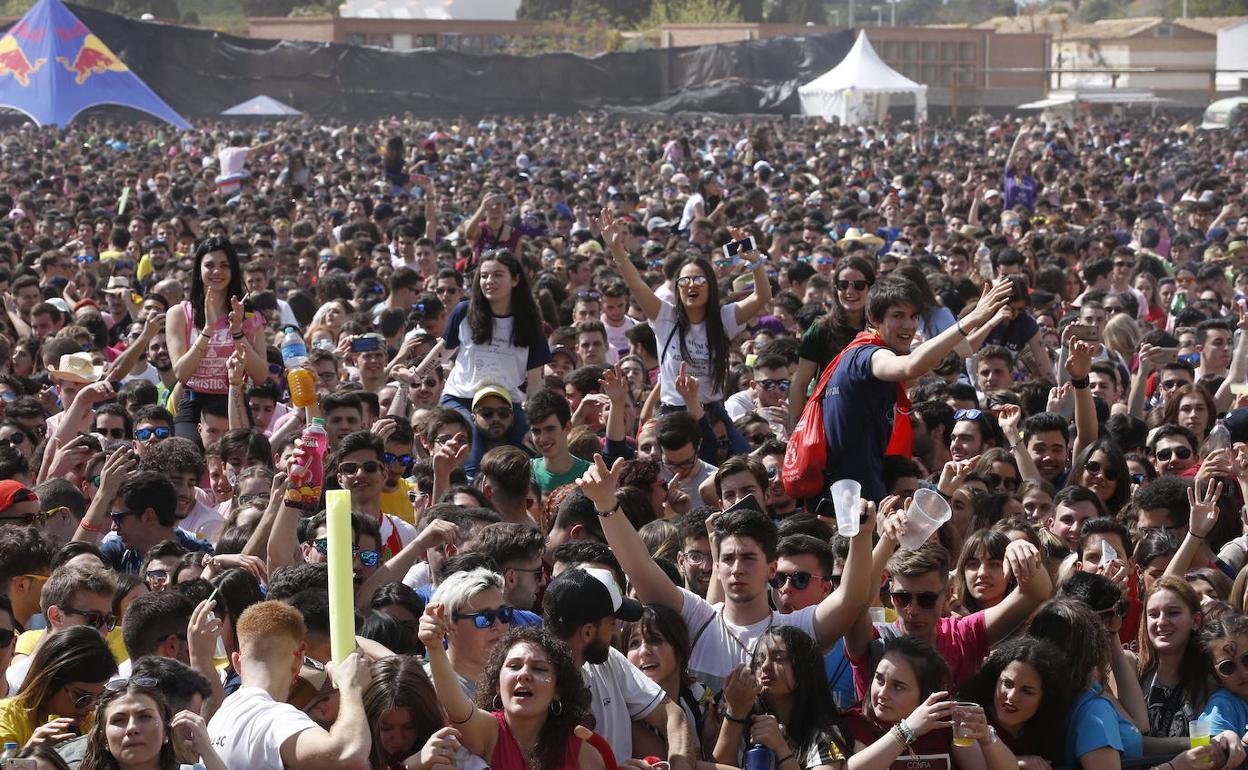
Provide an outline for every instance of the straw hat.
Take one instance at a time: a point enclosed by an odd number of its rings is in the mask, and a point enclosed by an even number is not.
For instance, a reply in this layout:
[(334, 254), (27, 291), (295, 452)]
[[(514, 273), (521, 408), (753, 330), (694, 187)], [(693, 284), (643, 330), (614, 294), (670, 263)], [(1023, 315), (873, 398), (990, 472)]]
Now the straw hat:
[(49, 372), (59, 378), (73, 382), (87, 384), (97, 381), (101, 374), (101, 368), (94, 366), (90, 353), (81, 352), (62, 355), (56, 368), (50, 368)]
[(869, 246), (874, 246), (877, 250), (884, 245), (884, 240), (876, 235), (870, 233), (866, 234), (862, 233), (860, 228), (852, 227), (847, 230), (845, 235), (840, 240), (842, 243), (859, 242)]

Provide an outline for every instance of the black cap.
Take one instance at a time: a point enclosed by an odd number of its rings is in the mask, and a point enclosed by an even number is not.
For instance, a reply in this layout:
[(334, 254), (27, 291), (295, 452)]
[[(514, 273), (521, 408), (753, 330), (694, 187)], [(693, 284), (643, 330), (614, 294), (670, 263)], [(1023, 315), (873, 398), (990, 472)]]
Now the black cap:
[(567, 570), (552, 580), (546, 589), (543, 605), (545, 615), (563, 624), (574, 626), (597, 622), (605, 617), (614, 617), (628, 622), (641, 620), (643, 609), (638, 601), (623, 596), (612, 573), (607, 570), (598, 568), (576, 568)]

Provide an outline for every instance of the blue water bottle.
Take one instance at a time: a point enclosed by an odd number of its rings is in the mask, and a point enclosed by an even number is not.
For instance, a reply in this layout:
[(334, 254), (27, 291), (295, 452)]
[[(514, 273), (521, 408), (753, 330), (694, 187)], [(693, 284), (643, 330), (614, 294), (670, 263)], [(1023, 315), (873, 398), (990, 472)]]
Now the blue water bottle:
[(776, 755), (771, 749), (761, 744), (754, 744), (745, 752), (743, 764), (743, 770), (776, 770)]

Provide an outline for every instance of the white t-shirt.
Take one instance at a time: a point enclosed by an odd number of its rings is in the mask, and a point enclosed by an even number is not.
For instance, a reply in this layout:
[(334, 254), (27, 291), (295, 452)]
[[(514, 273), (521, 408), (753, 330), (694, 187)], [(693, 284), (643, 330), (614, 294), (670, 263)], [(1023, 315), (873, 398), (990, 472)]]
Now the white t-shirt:
[[(129, 374), (122, 378), (123, 385), (136, 380), (144, 380), (150, 382), (154, 385), (159, 387), (161, 382), (158, 370), (145, 360), (141, 360)], [(143, 367), (139, 371), (139, 365)]]
[(318, 727), (311, 717), (289, 704), (276, 701), (265, 690), (254, 687), (242, 687), (224, 700), (220, 708), (208, 724), (209, 737), (224, 765), (229, 768), (246, 768), (250, 770), (285, 770), (279, 750), (287, 739), (305, 730)]
[(685, 232), (690, 226), (692, 221), (697, 215), (696, 207), (705, 203), (703, 196), (699, 193), (695, 192), (688, 198), (684, 207), (678, 229)]
[(757, 409), (751, 390), (747, 388), (728, 397), (725, 401), (725, 409), (730, 419), (734, 421)]
[(814, 616), (817, 604), (791, 613), (772, 612), (770, 616), (749, 626), (737, 626), (722, 619), (723, 604), (713, 606), (701, 597), (685, 589), (679, 589), (684, 599), (680, 613), (687, 626), (693, 645), (688, 668), (693, 677), (715, 692), (721, 691), (728, 675), (736, 665), (748, 663), (754, 643), (769, 627), (781, 625), (795, 626), (815, 639)]
[[(683, 406), (684, 401), (675, 388), (675, 382), (679, 374), (683, 357), (680, 338), (676, 332), (677, 312), (674, 304), (663, 300), (658, 316), (653, 323), (659, 353), (660, 369), (661, 402), (666, 405)], [(704, 403), (723, 400), (722, 392), (713, 390), (711, 379), (710, 352), (705, 322), (690, 325), (685, 336), (686, 344), (690, 357), (687, 362), (687, 372), (700, 380), (700, 396)], [(726, 338), (730, 341), (746, 327), (736, 321), (737, 303), (730, 303), (719, 310)]]
[(638, 321), (629, 316), (625, 315), (623, 322), (620, 326), (612, 326), (604, 314), (601, 319), (606, 331), (608, 342), (608, 347), (613, 351), (622, 354), (627, 352), (629, 348), (629, 341), (626, 334), (630, 329), (638, 325)]
[(607, 740), (618, 760), (632, 758), (632, 721), (647, 717), (664, 700), (665, 694), (661, 687), (646, 676), (615, 648), (610, 647), (607, 662), (600, 664), (583, 663), (582, 672), (591, 697), (591, 709), (596, 721), (595, 730)]
[(457, 351), (455, 364), (447, 378), (444, 389), (444, 394), (470, 400), (485, 385), (495, 385), (505, 387), (510, 391), (513, 403), (522, 403), (523, 395), (520, 388), (527, 380), (527, 372), (543, 365), (551, 359), (547, 341), (541, 337), (533, 347), (518, 347), (511, 343), (514, 318), (510, 316), (494, 316), (492, 323), (492, 338), (487, 344), (479, 345), (474, 342), (468, 320), (468, 301), (462, 301), (452, 312), (447, 324), (445, 339), (447, 350)]
[(216, 544), (225, 522), (223, 518), (216, 508), (206, 505), (197, 499), (187, 517), (177, 522), (178, 526), (198, 538)]

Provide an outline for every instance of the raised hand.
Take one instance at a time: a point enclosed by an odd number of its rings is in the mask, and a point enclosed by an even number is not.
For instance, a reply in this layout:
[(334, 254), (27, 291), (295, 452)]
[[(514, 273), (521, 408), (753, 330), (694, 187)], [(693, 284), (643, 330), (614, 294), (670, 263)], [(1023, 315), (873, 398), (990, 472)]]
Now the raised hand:
[[(1216, 524), (1218, 516), (1218, 509), (1217, 502), (1223, 491), (1223, 485), (1220, 480), (1208, 479), (1202, 484), (1198, 478), (1193, 487), (1187, 488), (1187, 496), (1191, 511), (1190, 515), (1189, 532), (1193, 535), (1202, 539), (1208, 536)], [(1203, 485), (1203, 494), (1201, 490)]]
[(427, 606), (419, 621), (418, 638), (431, 650), (435, 645), (438, 649), (442, 649), (442, 643), (446, 638), (450, 630), (450, 626), (446, 616), (445, 606), (435, 603)]
[(602, 455), (595, 454), (593, 463), (576, 483), (582, 491), (594, 504), (596, 510), (604, 512), (613, 510), (617, 506), (616, 496), (619, 479), (624, 466), (624, 458), (617, 458), (612, 466), (608, 468)]
[(1070, 344), (1065, 366), (1071, 378), (1079, 380), (1086, 378), (1089, 374), (1096, 348), (1092, 343), (1084, 341), (1072, 339)]
[(235, 296), (230, 299), (231, 308), (228, 314), (228, 319), (231, 335), (236, 336), (243, 332), (243, 323), (245, 314), (242, 301), (239, 297)]
[(602, 391), (613, 403), (624, 404), (629, 394), (629, 382), (617, 366), (605, 370), (600, 380), (600, 386)]
[(700, 383), (696, 377), (688, 373), (687, 364), (682, 361), (678, 375), (674, 383), (676, 390), (682, 397), (687, 405), (691, 403), (698, 402), (700, 397)]

